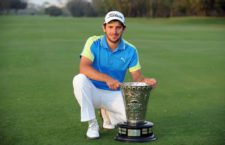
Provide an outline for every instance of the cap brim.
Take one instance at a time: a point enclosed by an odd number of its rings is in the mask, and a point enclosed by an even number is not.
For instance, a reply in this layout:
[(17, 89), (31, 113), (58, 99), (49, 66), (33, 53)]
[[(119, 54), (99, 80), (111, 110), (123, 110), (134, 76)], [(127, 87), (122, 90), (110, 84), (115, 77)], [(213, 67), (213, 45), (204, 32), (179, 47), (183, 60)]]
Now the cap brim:
[(117, 20), (121, 22), (121, 25), (122, 23), (125, 27), (126, 25), (125, 24), (121, 19), (117, 18), (113, 18), (111, 19), (110, 19), (104, 22), (104, 24), (106, 24), (114, 20)]

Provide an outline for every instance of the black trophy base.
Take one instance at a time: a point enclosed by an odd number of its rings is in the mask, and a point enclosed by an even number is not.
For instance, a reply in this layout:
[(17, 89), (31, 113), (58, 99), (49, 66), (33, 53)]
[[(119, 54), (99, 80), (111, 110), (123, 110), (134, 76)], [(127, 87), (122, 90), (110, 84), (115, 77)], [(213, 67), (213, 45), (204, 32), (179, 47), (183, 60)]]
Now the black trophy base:
[(116, 137), (115, 136), (115, 140), (119, 141), (130, 142), (145, 142), (152, 141), (156, 140), (156, 138), (153, 133), (152, 129), (153, 127), (153, 123), (147, 121), (143, 124), (132, 126), (134, 125), (130, 125), (127, 123), (122, 123), (117, 125), (118, 127), (118, 133)]

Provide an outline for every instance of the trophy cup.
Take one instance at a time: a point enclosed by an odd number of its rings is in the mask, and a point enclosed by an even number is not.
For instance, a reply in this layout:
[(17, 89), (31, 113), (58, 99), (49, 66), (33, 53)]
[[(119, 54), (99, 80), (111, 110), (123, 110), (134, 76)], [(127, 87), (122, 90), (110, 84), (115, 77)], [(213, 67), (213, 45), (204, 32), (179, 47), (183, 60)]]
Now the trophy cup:
[(118, 129), (118, 133), (115, 139), (116, 140), (120, 141), (133, 142), (144, 142), (156, 140), (156, 137), (154, 136), (152, 128), (153, 128), (153, 123), (148, 121), (145, 121), (145, 117), (150, 93), (152, 87), (142, 82), (126, 82), (121, 85), (121, 89), (124, 101), (126, 111), (127, 121), (128, 122), (121, 123), (117, 125)]

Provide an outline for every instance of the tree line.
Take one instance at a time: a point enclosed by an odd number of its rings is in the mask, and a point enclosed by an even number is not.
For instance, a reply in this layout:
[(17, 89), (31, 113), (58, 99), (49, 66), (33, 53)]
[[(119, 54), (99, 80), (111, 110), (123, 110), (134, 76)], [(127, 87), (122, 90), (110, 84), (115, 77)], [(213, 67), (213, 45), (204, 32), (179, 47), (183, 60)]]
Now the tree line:
[(225, 0), (92, 0), (92, 3), (85, 0), (71, 0), (67, 3), (67, 7), (73, 16), (94, 16), (99, 15), (101, 16), (111, 10), (118, 10), (122, 12), (129, 17), (161, 17), (184, 16), (224, 16), (225, 12)]
[[(90, 0), (68, 0), (64, 7), (50, 6), (45, 9), (45, 13), (52, 16), (67, 15), (71, 15), (75, 17), (88, 16), (92, 17), (97, 16), (104, 16), (108, 11), (113, 10), (118, 10), (122, 12), (125, 16), (130, 17), (162, 17), (185, 16), (224, 16), (225, 12), (225, 0)], [(27, 5), (27, 0), (0, 0), (0, 13), (6, 13), (11, 10), (15, 10), (16, 13), (20, 9), (25, 9)], [(67, 14), (63, 13), (67, 12)]]

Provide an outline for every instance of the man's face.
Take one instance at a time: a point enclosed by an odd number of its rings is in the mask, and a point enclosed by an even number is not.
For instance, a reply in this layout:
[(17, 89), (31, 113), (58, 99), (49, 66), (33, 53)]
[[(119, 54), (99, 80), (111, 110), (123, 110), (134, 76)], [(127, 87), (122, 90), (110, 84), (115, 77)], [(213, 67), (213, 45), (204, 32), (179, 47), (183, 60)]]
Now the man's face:
[(125, 28), (124, 27), (119, 21), (113, 21), (108, 23), (104, 25), (103, 26), (103, 31), (105, 32), (107, 40), (111, 42), (111, 43), (115, 43), (119, 42)]

